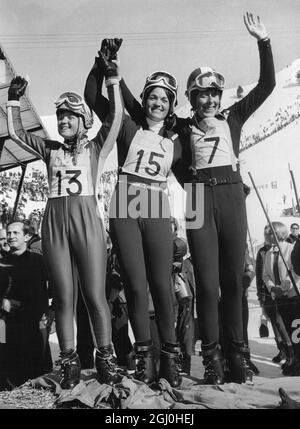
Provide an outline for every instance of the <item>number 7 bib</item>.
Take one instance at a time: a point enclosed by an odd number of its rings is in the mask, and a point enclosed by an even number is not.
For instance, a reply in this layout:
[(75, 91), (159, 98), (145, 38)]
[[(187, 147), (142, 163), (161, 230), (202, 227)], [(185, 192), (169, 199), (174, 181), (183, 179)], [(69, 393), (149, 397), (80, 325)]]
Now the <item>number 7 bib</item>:
[(193, 158), (193, 167), (197, 169), (212, 168), (221, 166), (232, 165), (234, 170), (236, 169), (236, 158), (233, 152), (232, 142), (228, 125), (225, 121), (214, 120), (212, 124), (216, 126), (207, 127), (204, 132), (193, 126), (192, 128), (191, 141), (191, 147)]

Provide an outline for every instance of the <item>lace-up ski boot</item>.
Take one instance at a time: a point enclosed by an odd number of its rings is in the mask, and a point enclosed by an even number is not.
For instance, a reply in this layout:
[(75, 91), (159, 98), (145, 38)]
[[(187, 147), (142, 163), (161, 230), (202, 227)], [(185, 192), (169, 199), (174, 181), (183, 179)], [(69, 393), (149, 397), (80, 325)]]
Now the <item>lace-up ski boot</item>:
[(73, 350), (69, 351), (70, 352), (60, 354), (60, 359), (56, 363), (60, 365), (61, 369), (61, 375), (60, 384), (63, 389), (71, 389), (78, 384), (80, 380), (81, 366), (79, 357), (77, 353)]
[(147, 384), (148, 385), (157, 380), (157, 373), (156, 369), (154, 348), (151, 340), (146, 342), (137, 342), (134, 344), (134, 348), (136, 363), (134, 378)]
[(95, 363), (96, 368), (98, 373), (98, 378), (101, 383), (112, 385), (121, 381), (122, 377), (120, 370), (117, 365), (116, 358), (113, 354), (113, 350), (111, 345), (107, 346), (100, 347), (96, 350)]
[(202, 345), (202, 350), (203, 364), (205, 369), (204, 376), (204, 384), (217, 385), (223, 384), (225, 379), (224, 370), (224, 360), (220, 345), (216, 343), (214, 343), (207, 345)]
[(181, 368), (181, 360), (180, 349), (178, 344), (166, 343), (161, 346), (160, 360), (160, 364), (159, 377), (161, 378), (165, 378), (169, 383), (172, 387), (179, 387), (182, 381), (182, 378), (180, 374)]
[(245, 346), (243, 342), (238, 342), (232, 341), (231, 345), (230, 345), (227, 358), (227, 362), (229, 373), (229, 382), (234, 382), (240, 384), (245, 383), (252, 384), (253, 373), (250, 369), (247, 363), (247, 356), (249, 352), (250, 354), (249, 348)]

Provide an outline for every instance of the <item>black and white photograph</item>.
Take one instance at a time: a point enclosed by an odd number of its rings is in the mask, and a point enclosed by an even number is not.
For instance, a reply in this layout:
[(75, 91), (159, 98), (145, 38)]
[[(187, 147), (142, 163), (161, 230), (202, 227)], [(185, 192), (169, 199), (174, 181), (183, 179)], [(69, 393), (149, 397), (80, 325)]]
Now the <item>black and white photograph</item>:
[(300, 0), (66, 0), (0, 0), (0, 409), (100, 409), (100, 422), (114, 424), (198, 427), (201, 410), (300, 409)]

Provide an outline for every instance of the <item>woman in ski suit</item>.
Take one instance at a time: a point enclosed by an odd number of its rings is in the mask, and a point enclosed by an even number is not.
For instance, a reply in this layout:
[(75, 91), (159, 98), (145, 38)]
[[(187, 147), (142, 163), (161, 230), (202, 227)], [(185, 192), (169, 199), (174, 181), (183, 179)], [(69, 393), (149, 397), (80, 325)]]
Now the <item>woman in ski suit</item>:
[[(260, 59), (260, 76), (258, 84), (241, 100), (223, 111), (219, 110), (225, 82), (223, 76), (209, 67), (201, 67), (193, 71), (188, 78), (186, 94), (194, 112), (189, 140), (191, 153), (189, 180), (195, 184), (200, 183), (204, 184), (204, 223), (202, 228), (186, 230), (195, 272), (197, 312), (205, 371), (204, 378), (207, 384), (220, 384), (224, 382), (224, 354), (227, 361), (229, 381), (241, 383), (251, 379), (251, 373), (246, 363), (247, 349), (243, 341), (242, 304), (242, 280), (244, 261), (247, 225), (245, 199), (242, 180), (239, 170), (238, 161), (240, 146), (240, 136), (243, 125), (250, 116), (262, 104), (272, 91), (275, 85), (275, 75), (271, 48), (266, 29), (260, 18), (248, 13), (244, 16), (244, 22), (249, 33), (258, 40)], [(219, 343), (218, 303), (219, 297), (219, 287), (221, 291), (222, 319), (224, 332), (230, 344), (226, 350), (221, 350)]]
[[(245, 199), (242, 180), (238, 166), (241, 130), (246, 121), (271, 93), (275, 85), (275, 73), (271, 48), (266, 29), (260, 18), (248, 13), (244, 17), (245, 26), (250, 34), (257, 39), (260, 58), (260, 77), (257, 85), (241, 100), (224, 111), (220, 107), (225, 81), (222, 75), (209, 67), (200, 67), (193, 71), (188, 78), (186, 94), (191, 104), (194, 113), (191, 119), (179, 118), (173, 115), (172, 131), (178, 133), (182, 146), (181, 159), (171, 167), (177, 179), (182, 185), (188, 182), (192, 183), (193, 189), (187, 196), (187, 201), (197, 201), (196, 194), (200, 192), (197, 185), (202, 184), (204, 191), (204, 206), (197, 207), (197, 211), (204, 210), (204, 226), (194, 228), (187, 224), (187, 236), (193, 263), (196, 282), (196, 305), (205, 371), (203, 380), (208, 384), (221, 384), (225, 381), (224, 370), (224, 357), (226, 357), (228, 380), (241, 383), (251, 379), (251, 374), (245, 360), (250, 351), (245, 345), (243, 339), (242, 306), (242, 283), (247, 225)], [(136, 120), (141, 117), (141, 107), (133, 97), (122, 79), (120, 85), (126, 108)], [(224, 317), (222, 321), (224, 332), (229, 341), (227, 350), (221, 350), (219, 343), (219, 316), (218, 311), (219, 287), (221, 291), (222, 313)]]
[[(181, 156), (181, 147), (176, 134), (170, 129), (169, 121), (177, 101), (177, 83), (173, 76), (165, 72), (155, 72), (147, 78), (142, 94), (143, 107), (138, 118), (133, 119), (128, 116), (124, 116), (120, 132), (117, 138), (118, 158), (120, 173), (112, 204), (116, 210), (110, 216), (110, 232), (126, 282), (125, 290), (130, 320), (135, 338), (135, 350), (137, 358), (135, 374), (136, 378), (149, 384), (157, 379), (152, 340), (151, 342), (148, 297), (148, 283), (153, 300), (161, 342), (160, 365), (159, 376), (165, 378), (174, 387), (178, 387), (181, 382), (178, 365), (179, 349), (176, 341), (172, 285), (171, 278), (173, 251), (172, 231), (168, 198), (165, 192), (168, 174), (171, 168)], [(85, 96), (89, 105), (97, 114), (101, 120), (106, 116), (108, 102), (101, 94), (104, 70), (96, 62), (88, 77), (85, 90)], [(141, 196), (140, 208), (136, 213), (130, 212), (137, 194)], [(99, 56), (108, 56), (103, 43)]]
[(111, 346), (111, 326), (110, 313), (105, 295), (106, 255), (106, 234), (97, 204), (96, 189), (105, 159), (111, 150), (118, 132), (122, 115), (122, 108), (119, 92), (119, 80), (117, 76), (107, 75), (106, 81), (111, 109), (96, 137), (89, 141), (86, 132), (92, 127), (93, 121), (92, 113), (81, 96), (73, 92), (66, 92), (59, 97), (55, 104), (59, 134), (63, 137), (64, 142), (49, 140), (24, 130), (21, 119), (19, 98), (25, 93), (27, 82), (21, 77), (14, 78), (10, 84), (7, 107), (8, 115), (8, 128), (10, 136), (15, 142), (26, 150), (36, 155), (45, 162), (48, 170), (49, 194), (42, 227), (42, 242), (45, 259), (54, 291), (57, 335), (59, 342), (61, 358), (61, 386), (66, 389), (74, 387), (80, 380), (80, 360), (75, 350), (74, 339), (74, 301), (76, 300), (77, 282), (73, 275), (77, 270), (84, 300), (88, 310), (93, 332), (96, 351), (96, 365), (100, 382), (113, 383), (119, 379)]

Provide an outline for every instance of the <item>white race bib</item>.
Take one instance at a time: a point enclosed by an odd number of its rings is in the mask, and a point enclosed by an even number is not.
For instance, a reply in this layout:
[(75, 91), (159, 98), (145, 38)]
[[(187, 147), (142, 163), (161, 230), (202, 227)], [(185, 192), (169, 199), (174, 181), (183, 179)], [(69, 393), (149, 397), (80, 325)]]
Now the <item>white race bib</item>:
[(89, 191), (88, 181), (87, 174), (87, 170), (86, 166), (72, 166), (68, 167), (53, 167), (52, 174), (52, 179), (50, 187), (51, 191), (49, 198), (63, 197), (70, 196), (75, 196), (92, 195)]
[(173, 160), (174, 143), (171, 139), (163, 137), (149, 130), (138, 130), (131, 144), (125, 161), (121, 171), (157, 181), (165, 181), (169, 173)]
[(236, 164), (237, 160), (233, 152), (232, 142), (229, 127), (226, 121), (219, 120), (216, 118), (206, 118), (200, 122), (201, 130), (194, 126), (192, 127), (191, 140), (191, 147), (193, 159), (193, 167), (196, 169), (212, 168), (222, 166), (231, 165), (236, 172)]
[(49, 198), (76, 196), (85, 196), (94, 194), (94, 188), (91, 173), (91, 169), (90, 150), (86, 147), (78, 156), (74, 166), (73, 157), (71, 154), (61, 149), (51, 152), (51, 159), (49, 167)]

